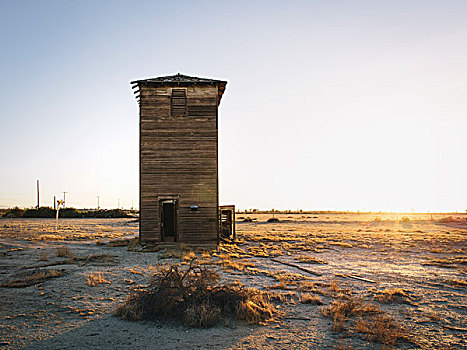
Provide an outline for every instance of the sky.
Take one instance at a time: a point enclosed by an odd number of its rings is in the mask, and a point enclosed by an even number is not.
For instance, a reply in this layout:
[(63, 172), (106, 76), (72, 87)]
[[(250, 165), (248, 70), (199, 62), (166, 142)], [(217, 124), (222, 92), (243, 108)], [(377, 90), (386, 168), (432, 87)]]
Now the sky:
[(2, 84), (0, 98), (0, 207), (31, 207), (36, 205), (36, 180), (40, 179), (41, 205), (53, 206), (53, 195), (61, 198), (66, 190), (66, 206), (94, 208), (100, 195), (100, 206), (106, 208), (138, 206), (138, 108), (129, 83), (133, 80), (181, 73), (189, 75), (227, 80), (228, 85), (219, 108), (219, 171), (221, 204), (236, 204), (238, 208), (326, 210), (421, 211), (463, 211), (467, 209), (467, 117), (467, 1), (343, 1), (136, 1), (12, 1), (0, 0), (0, 75)]

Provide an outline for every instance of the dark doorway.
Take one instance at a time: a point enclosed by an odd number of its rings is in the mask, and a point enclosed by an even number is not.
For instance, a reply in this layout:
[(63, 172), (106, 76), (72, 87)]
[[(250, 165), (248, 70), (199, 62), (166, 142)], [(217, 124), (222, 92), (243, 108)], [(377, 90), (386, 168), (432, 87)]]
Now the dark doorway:
[(160, 202), (161, 216), (160, 214), (161, 237), (161, 241), (166, 242), (177, 242), (177, 200), (161, 200)]
[(235, 225), (235, 207), (236, 206), (232, 205), (219, 206), (220, 231), (221, 238), (225, 238), (234, 239), (236, 238)]

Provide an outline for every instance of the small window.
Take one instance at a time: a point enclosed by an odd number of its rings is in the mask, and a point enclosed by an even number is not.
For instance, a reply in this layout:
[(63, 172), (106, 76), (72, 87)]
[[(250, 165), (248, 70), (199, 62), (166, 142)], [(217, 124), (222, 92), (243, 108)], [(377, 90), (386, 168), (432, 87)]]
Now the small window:
[(186, 116), (187, 114), (187, 105), (186, 90), (184, 89), (174, 89), (172, 90), (171, 101), (171, 116), (173, 117), (177, 117)]

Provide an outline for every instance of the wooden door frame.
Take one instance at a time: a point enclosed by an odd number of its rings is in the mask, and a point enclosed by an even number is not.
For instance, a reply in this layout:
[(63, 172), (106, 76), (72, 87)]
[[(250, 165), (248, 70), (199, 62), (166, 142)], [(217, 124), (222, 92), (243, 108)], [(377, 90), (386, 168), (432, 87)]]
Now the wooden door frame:
[(163, 209), (163, 201), (169, 202), (169, 201), (173, 202), (175, 207), (174, 210), (175, 219), (174, 222), (174, 242), (179, 242), (179, 195), (173, 195), (171, 196), (158, 196), (159, 224), (160, 242), (165, 242), (165, 237), (163, 233), (163, 219), (162, 215)]

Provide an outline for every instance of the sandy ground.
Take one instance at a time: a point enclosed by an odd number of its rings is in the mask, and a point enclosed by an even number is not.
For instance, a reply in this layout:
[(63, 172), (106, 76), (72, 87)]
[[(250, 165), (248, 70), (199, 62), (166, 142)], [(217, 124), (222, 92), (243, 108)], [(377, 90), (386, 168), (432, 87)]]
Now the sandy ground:
[[(358, 298), (378, 307), (393, 318), (405, 331), (407, 336), (386, 348), (467, 349), (467, 242), (467, 215), (457, 215), (455, 219), (441, 220), (448, 215), (345, 214), (293, 215), (279, 214), (280, 223), (266, 223), (270, 215), (239, 215), (237, 245), (224, 244), (204, 255), (222, 275), (222, 282), (237, 280), (247, 285), (289, 295), (288, 301), (276, 306), (286, 313), (264, 325), (251, 325), (230, 321), (209, 329), (192, 329), (176, 323), (158, 322), (127, 322), (112, 315), (118, 303), (124, 301), (130, 289), (147, 283), (157, 264), (181, 261), (166, 252), (136, 252), (104, 244), (111, 240), (137, 236), (138, 223), (128, 219), (62, 219), (58, 234), (54, 232), (54, 221), (46, 219), (0, 219), (0, 284), (16, 280), (20, 281), (39, 271), (54, 270), (62, 275), (28, 287), (14, 288), (0, 287), (0, 347), (6, 349), (125, 348), (196, 349), (331, 349), (336, 348), (379, 349), (384, 346), (356, 330), (357, 317), (346, 318), (341, 330), (333, 332), (333, 319), (323, 315), (323, 310), (344, 295), (348, 298)], [(320, 297), (324, 305), (303, 304), (298, 300), (305, 291)], [(392, 300), (383, 300), (384, 291), (400, 288), (405, 296)], [(101, 271), (101, 282), (92, 287), (85, 282)], [(283, 264), (276, 260), (294, 264), (316, 273), (320, 276)], [(242, 222), (242, 217), (251, 217), (254, 222)]]

